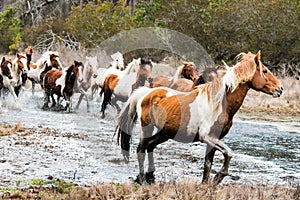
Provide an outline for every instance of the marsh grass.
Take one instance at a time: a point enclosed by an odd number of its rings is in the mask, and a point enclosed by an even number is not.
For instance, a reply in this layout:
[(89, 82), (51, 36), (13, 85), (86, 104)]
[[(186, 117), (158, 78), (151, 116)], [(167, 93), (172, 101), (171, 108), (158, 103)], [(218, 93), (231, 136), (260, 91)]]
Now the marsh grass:
[(178, 183), (174, 182), (158, 183), (151, 185), (145, 185), (141, 186), (133, 183), (126, 183), (122, 184), (116, 183), (108, 183), (96, 185), (89, 187), (69, 187), (69, 184), (66, 184), (67, 189), (62, 189), (58, 190), (54, 187), (30, 187), (26, 189), (12, 190), (0, 190), (0, 198), (5, 199), (75, 199), (79, 200), (96, 199), (150, 199), (148, 200), (155, 199), (178, 199), (187, 200), (189, 199), (228, 200), (232, 199), (247, 200), (259, 199), (257, 200), (282, 199), (288, 200), (291, 199), (300, 199), (300, 186), (289, 186), (291, 187), (260, 185), (256, 186), (242, 184), (231, 184), (218, 186), (204, 185), (192, 180), (187, 180)]

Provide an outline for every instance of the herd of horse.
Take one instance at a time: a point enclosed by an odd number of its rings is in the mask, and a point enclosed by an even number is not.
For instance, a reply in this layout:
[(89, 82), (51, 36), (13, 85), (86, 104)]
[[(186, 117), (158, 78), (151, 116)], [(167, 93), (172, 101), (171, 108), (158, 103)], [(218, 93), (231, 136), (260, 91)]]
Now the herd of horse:
[[(105, 118), (105, 111), (109, 103), (119, 112), (115, 133), (117, 140), (121, 147), (125, 161), (129, 161), (130, 143), (134, 125), (137, 124), (141, 129), (137, 151), (137, 155), (139, 166), (139, 173), (135, 181), (141, 184), (153, 182), (155, 169), (153, 152), (156, 146), (170, 139), (183, 143), (200, 142), (207, 144), (204, 164), (203, 183), (219, 184), (227, 174), (232, 153), (230, 148), (220, 140), (230, 131), (234, 116), (242, 104), (250, 88), (276, 97), (282, 96), (283, 88), (280, 82), (265, 66), (261, 61), (259, 52), (255, 54), (251, 53), (242, 53), (237, 56), (237, 62), (232, 68), (224, 64), (223, 74), (214, 68), (207, 68), (199, 74), (194, 63), (190, 62), (182, 62), (173, 76), (159, 75), (152, 75), (153, 62), (141, 58), (132, 60), (125, 68), (122, 56), (115, 54), (111, 56), (113, 60), (108, 68), (98, 68), (97, 57), (86, 57), (86, 63), (75, 61), (68, 67), (63, 67), (60, 61), (59, 52), (47, 51), (34, 63), (26, 55), (18, 54), (14, 60), (10, 60), (3, 57), (1, 61), (0, 78), (0, 88), (2, 95), (9, 92), (17, 101), (21, 86), (28, 80), (32, 82), (32, 92), (34, 96), (34, 84), (40, 84), (44, 93), (44, 100), (43, 109), (66, 110), (71, 111), (72, 107), (71, 98), (75, 91), (81, 93), (76, 107), (77, 109), (84, 97), (87, 103), (87, 111), (89, 111), (89, 98), (99, 90), (103, 100), (101, 108), (102, 117)], [(210, 173), (216, 151), (220, 151), (224, 157), (223, 167), (210, 182)], [(148, 156), (148, 169), (145, 174), (144, 163), (146, 155)], [(66, 105), (62, 107), (60, 97), (64, 99)], [(52, 104), (49, 108), (50, 97)], [(118, 101), (124, 102), (119, 105)], [(55, 101), (54, 94), (57, 98)]]

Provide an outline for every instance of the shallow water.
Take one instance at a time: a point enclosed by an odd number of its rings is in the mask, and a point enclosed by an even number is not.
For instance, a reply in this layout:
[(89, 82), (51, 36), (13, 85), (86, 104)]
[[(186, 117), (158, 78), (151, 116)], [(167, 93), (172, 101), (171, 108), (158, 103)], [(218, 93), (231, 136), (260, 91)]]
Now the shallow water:
[[(123, 162), (119, 147), (113, 137), (116, 113), (113, 108), (108, 108), (106, 119), (101, 119), (99, 101), (94, 100), (91, 104), (91, 112), (86, 113), (86, 102), (82, 102), (80, 109), (71, 113), (48, 111), (44, 111), (40, 108), (42, 103), (42, 93), (38, 93), (33, 97), (30, 92), (24, 92), (19, 100), (19, 105), (8, 101), (3, 103), (2, 113), (0, 115), (0, 125), (21, 123), (23, 127), (36, 131), (30, 134), (19, 133), (0, 137), (0, 187), (24, 187), (33, 179), (43, 179), (47, 181), (58, 179), (75, 182), (80, 185), (88, 185), (106, 182), (126, 182), (134, 178), (138, 173), (138, 166), (135, 151), (138, 139), (136, 134), (133, 141), (133, 146), (131, 154), (131, 160), (128, 165)], [(232, 149), (234, 153), (230, 166), (230, 175), (224, 179), (223, 183), (234, 182), (252, 184), (274, 184), (289, 185), (300, 184), (300, 133), (287, 127), (283, 127), (262, 123), (236, 121), (224, 141)], [(156, 180), (161, 181), (189, 179), (195, 179), (201, 181), (202, 176), (205, 145), (199, 143), (183, 144), (172, 141), (162, 144), (155, 150), (156, 166)], [(214, 171), (218, 171), (223, 161), (222, 155), (217, 152), (213, 167)], [(73, 101), (74, 107), (79, 94), (75, 94)]]

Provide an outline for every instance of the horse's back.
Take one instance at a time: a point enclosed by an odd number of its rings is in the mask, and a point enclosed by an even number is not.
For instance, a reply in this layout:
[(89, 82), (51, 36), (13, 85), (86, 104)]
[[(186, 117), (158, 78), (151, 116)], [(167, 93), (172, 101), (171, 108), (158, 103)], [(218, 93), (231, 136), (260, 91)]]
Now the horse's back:
[(44, 83), (51, 84), (55, 83), (56, 80), (61, 77), (62, 73), (62, 71), (56, 70), (52, 70), (48, 71), (45, 75), (44, 79)]

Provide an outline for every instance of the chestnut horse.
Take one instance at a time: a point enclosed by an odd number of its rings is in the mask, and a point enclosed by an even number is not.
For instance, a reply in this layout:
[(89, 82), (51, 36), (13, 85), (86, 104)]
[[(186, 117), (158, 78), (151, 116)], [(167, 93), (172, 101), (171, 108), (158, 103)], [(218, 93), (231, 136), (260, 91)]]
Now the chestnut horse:
[(216, 68), (205, 68), (205, 69), (199, 77), (195, 80), (194, 81), (183, 78), (178, 79), (169, 86), (171, 88), (179, 91), (186, 92), (192, 91), (195, 87), (196, 86), (212, 81), (214, 77), (215, 77), (219, 74), (218, 73)]
[(199, 74), (198, 76), (197, 71), (195, 64), (192, 62), (183, 62), (183, 64), (177, 68), (176, 72), (173, 78), (165, 75), (158, 75), (154, 76), (152, 81), (150, 85), (151, 88), (158, 87), (162, 86), (169, 87), (175, 82), (179, 79), (183, 79), (182, 78), (190, 80), (193, 82), (199, 78)]
[[(283, 91), (283, 87), (277, 78), (265, 67), (260, 58), (260, 51), (256, 54), (249, 53), (247, 54), (241, 53), (239, 62), (232, 67), (228, 67), (224, 76), (218, 76), (211, 82), (197, 86), (193, 91), (186, 93), (180, 92), (167, 88), (151, 88), (142, 87), (132, 94), (119, 116), (115, 133), (118, 137), (118, 141), (121, 145), (122, 150), (125, 160), (129, 161), (130, 140), (134, 124), (139, 120), (141, 128), (140, 139), (137, 151), (139, 167), (139, 174), (136, 181), (139, 183), (150, 182), (154, 181), (154, 173), (155, 169), (153, 151), (157, 145), (165, 142), (170, 139), (177, 141), (186, 143), (199, 141), (207, 144), (206, 151), (203, 178), (202, 183), (208, 183), (212, 166), (213, 160), (216, 150), (220, 151), (224, 157), (224, 162), (221, 169), (214, 178), (212, 184), (219, 184), (228, 173), (229, 164), (232, 156), (232, 150), (225, 144), (221, 140), (228, 132), (232, 125), (234, 116), (242, 104), (246, 96), (249, 89), (251, 89), (268, 94), (274, 97), (280, 97)], [(146, 150), (148, 155), (148, 172), (144, 174), (144, 163)]]
[(60, 70), (62, 69), (62, 65), (59, 58), (59, 53), (55, 51), (48, 51), (44, 53), (43, 52), (42, 56), (38, 59), (36, 63), (30, 62), (29, 69), (29, 71), (27, 75), (28, 79), (32, 82), (32, 93), (34, 96), (35, 87), (35, 83), (38, 83), (42, 85), (43, 79), (46, 73), (52, 69), (56, 69)]
[(62, 97), (65, 99), (66, 103), (64, 110), (69, 110), (67, 111), (71, 112), (72, 105), (71, 102), (71, 98), (74, 92), (74, 87), (76, 80), (77, 82), (77, 77), (81, 82), (82, 80), (82, 75), (83, 69), (84, 67), (82, 63), (75, 60), (73, 65), (72, 65), (68, 68), (64, 69), (64, 71), (55, 70), (51, 70), (46, 73), (43, 81), (44, 95), (44, 103), (43, 108), (44, 110), (48, 110), (49, 97), (51, 96), (52, 102), (52, 108), (56, 107), (56, 103), (53, 95), (55, 94), (59, 97), (57, 98), (59, 104), (59, 98)]
[[(122, 71), (117, 74), (109, 74), (105, 80), (104, 85), (101, 91), (104, 95), (102, 104), (101, 108), (102, 116), (103, 119), (105, 116), (105, 112), (106, 108), (109, 103), (113, 105), (117, 110), (118, 112), (122, 109), (118, 106), (116, 102), (119, 101), (125, 102), (128, 99), (132, 92), (134, 90), (141, 86), (145, 85), (146, 81), (150, 82), (151, 80), (152, 68), (152, 62), (141, 59), (140, 62), (137, 72), (133, 72), (128, 74), (121, 73), (124, 71)], [(112, 97), (113, 94), (113, 99)]]

